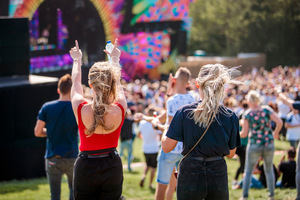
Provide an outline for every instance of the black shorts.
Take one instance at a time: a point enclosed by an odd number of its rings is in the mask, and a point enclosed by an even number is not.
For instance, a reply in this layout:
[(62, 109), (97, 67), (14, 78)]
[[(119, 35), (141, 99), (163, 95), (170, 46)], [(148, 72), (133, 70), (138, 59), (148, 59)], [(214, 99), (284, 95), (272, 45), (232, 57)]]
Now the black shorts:
[(118, 154), (115, 151), (111, 152), (109, 157), (99, 158), (86, 158), (80, 154), (79, 155), (75, 163), (74, 170), (73, 186), (74, 188), (74, 200), (84, 200), (88, 199), (99, 200), (103, 199), (108, 200), (118, 200), (122, 197), (123, 169), (121, 160)]
[(157, 167), (157, 157), (158, 153), (152, 153), (150, 154), (144, 153), (146, 161), (147, 166), (155, 168)]

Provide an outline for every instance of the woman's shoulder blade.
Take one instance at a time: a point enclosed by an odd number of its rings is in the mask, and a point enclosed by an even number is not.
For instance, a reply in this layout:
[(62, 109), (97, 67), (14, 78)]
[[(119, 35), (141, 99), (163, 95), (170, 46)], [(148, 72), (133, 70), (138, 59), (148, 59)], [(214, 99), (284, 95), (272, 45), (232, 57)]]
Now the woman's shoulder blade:
[[(111, 126), (115, 127), (113, 129), (109, 131), (106, 131), (102, 128), (104, 127), (98, 126), (96, 127), (95, 134), (106, 134), (106, 132), (110, 132), (109, 133), (114, 131), (118, 128), (122, 121), (122, 111), (120, 107), (116, 105), (112, 105), (114, 106), (111, 106), (110, 110), (104, 117), (105, 124), (109, 127)], [(87, 127), (91, 126), (94, 120), (94, 114), (90, 104), (88, 104), (84, 106), (82, 112), (82, 119), (85, 126), (86, 127)]]

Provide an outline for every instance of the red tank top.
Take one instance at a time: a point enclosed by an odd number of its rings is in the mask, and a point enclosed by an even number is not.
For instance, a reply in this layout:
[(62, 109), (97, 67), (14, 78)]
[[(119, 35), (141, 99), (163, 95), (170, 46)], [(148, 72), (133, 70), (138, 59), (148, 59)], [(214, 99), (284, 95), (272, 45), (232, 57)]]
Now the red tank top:
[(78, 112), (78, 124), (80, 139), (80, 143), (79, 150), (82, 151), (92, 151), (111, 148), (115, 148), (118, 146), (118, 142), (121, 130), (121, 128), (124, 122), (124, 109), (121, 104), (117, 103), (114, 103), (119, 106), (122, 111), (122, 119), (121, 123), (117, 129), (113, 132), (105, 134), (92, 134), (94, 135), (88, 137), (85, 133), (86, 128), (83, 123), (82, 121), (81, 114), (81, 110), (84, 104), (87, 104), (87, 102), (82, 102), (78, 107), (77, 114)]

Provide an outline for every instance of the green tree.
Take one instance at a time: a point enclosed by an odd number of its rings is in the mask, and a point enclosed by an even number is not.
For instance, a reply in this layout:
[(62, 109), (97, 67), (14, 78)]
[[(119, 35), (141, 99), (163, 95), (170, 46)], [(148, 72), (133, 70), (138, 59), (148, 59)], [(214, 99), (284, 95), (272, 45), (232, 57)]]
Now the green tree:
[(267, 54), (267, 66), (284, 65), (296, 65), (300, 63), (300, 0), (241, 0), (237, 1), (231, 0), (196, 0), (190, 7), (190, 15), (193, 19), (193, 22), (189, 44), (189, 49), (190, 53), (198, 49), (202, 49), (209, 54), (218, 55), (235, 55), (240, 52), (262, 52)]

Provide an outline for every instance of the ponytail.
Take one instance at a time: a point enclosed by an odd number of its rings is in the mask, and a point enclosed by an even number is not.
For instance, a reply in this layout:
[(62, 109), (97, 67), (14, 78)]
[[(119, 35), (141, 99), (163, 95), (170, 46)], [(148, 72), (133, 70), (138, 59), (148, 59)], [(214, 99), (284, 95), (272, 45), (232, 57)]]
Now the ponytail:
[(106, 62), (99, 62), (94, 64), (91, 68), (89, 72), (89, 82), (92, 86), (95, 93), (95, 97), (93, 100), (92, 107), (94, 114), (94, 121), (92, 125), (86, 130), (86, 135), (91, 136), (94, 132), (97, 126), (102, 126), (104, 130), (108, 131), (113, 129), (114, 127), (113, 125), (109, 127), (105, 126), (104, 116), (108, 113), (111, 103), (115, 101), (116, 97), (116, 81), (118, 77), (118, 70), (114, 69), (115, 67), (111, 65)]
[[(231, 80), (231, 72), (237, 72), (236, 68), (229, 69), (221, 64), (217, 64), (213, 65), (209, 64), (210, 65), (205, 65), (201, 68), (198, 76), (196, 80), (200, 88), (202, 89), (204, 96), (201, 102), (198, 104), (196, 109), (192, 113), (192, 117), (195, 123), (202, 127), (206, 128), (211, 119), (215, 117), (218, 113), (220, 109), (221, 104), (225, 96), (225, 83), (240, 83), (237, 81)], [(227, 112), (224, 108), (223, 111)]]

